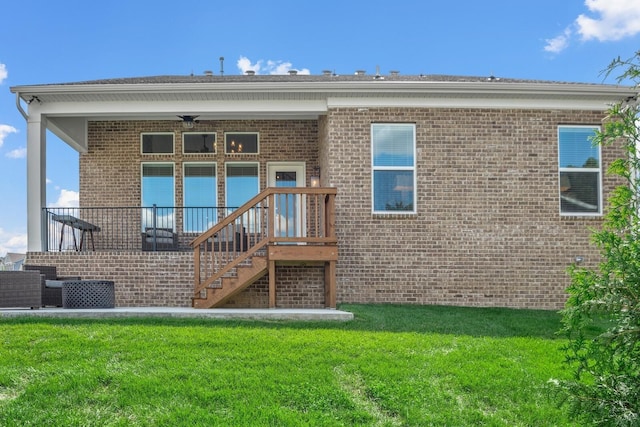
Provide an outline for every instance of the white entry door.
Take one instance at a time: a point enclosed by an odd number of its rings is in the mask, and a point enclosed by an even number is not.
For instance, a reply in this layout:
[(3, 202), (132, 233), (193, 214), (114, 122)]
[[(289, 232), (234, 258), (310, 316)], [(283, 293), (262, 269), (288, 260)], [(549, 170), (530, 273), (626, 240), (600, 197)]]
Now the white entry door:
[[(304, 237), (306, 226), (305, 199), (303, 195), (280, 195), (275, 198), (275, 237)], [(305, 162), (267, 162), (268, 186), (277, 188), (290, 187), (304, 187), (306, 184)]]

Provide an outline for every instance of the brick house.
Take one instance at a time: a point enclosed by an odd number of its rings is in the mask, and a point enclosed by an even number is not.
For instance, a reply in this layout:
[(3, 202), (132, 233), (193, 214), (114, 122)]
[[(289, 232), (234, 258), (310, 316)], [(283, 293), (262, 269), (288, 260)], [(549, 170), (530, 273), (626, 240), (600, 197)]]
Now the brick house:
[[(62, 274), (115, 280), (118, 306), (335, 307), (336, 302), (437, 304), (558, 309), (566, 302), (567, 267), (577, 259), (596, 263), (598, 254), (589, 243), (590, 228), (600, 225), (607, 194), (619, 183), (603, 172), (620, 153), (613, 147), (593, 148), (588, 139), (604, 120), (608, 104), (636, 95), (630, 87), (455, 76), (348, 75), (325, 74), (316, 76), (170, 76), (13, 87), (19, 109), (28, 123), (28, 264), (56, 265)], [(80, 207), (48, 208), (45, 198), (45, 130), (50, 130), (80, 153)]]

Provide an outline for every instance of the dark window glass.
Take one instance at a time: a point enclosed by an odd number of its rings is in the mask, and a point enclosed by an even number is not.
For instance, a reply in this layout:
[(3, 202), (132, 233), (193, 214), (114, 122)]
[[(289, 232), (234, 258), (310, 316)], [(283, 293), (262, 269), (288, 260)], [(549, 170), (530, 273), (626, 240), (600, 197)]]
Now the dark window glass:
[(172, 154), (174, 151), (174, 134), (170, 133), (151, 133), (147, 134), (142, 134), (142, 152), (145, 154)]

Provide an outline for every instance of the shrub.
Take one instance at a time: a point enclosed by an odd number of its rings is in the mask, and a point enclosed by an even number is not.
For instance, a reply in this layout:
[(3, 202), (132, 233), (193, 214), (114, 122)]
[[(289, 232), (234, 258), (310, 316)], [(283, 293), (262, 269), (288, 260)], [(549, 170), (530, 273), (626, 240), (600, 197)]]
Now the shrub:
[[(609, 198), (609, 204), (601, 230), (595, 231), (592, 237), (594, 243), (600, 249), (602, 260), (596, 269), (573, 266), (569, 271), (572, 281), (569, 290), (570, 297), (563, 312), (563, 330), (570, 340), (565, 348), (567, 362), (572, 369), (573, 379), (569, 381), (556, 381), (572, 416), (583, 421), (601, 425), (640, 426), (640, 202), (640, 162), (638, 124), (638, 99), (628, 99), (611, 107), (601, 131), (596, 135), (594, 143), (604, 145), (620, 144), (626, 156), (611, 165), (608, 172), (622, 177), (626, 184), (617, 188)], [(616, 59), (607, 67), (606, 74), (624, 67), (624, 73), (618, 78), (619, 82), (631, 80), (637, 87), (640, 82), (640, 50), (629, 60)]]

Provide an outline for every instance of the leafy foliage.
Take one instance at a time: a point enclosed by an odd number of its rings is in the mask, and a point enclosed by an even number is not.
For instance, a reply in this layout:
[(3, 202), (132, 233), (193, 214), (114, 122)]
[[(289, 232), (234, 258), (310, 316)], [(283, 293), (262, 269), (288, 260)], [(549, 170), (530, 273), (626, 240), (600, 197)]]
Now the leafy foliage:
[[(557, 382), (565, 402), (569, 406), (571, 414), (582, 421), (600, 425), (633, 426), (640, 425), (640, 217), (639, 213), (640, 171), (639, 135), (637, 125), (639, 109), (636, 99), (629, 99), (611, 107), (602, 129), (593, 142), (602, 145), (621, 145), (625, 155), (610, 166), (609, 173), (620, 176), (625, 182), (612, 193), (601, 230), (594, 232), (591, 240), (601, 251), (602, 259), (597, 269), (574, 266), (570, 268), (572, 283), (569, 289), (570, 296), (563, 314), (564, 331), (570, 340), (566, 347), (566, 360), (573, 372), (573, 380)], [(640, 50), (632, 59), (624, 61), (619, 58), (613, 61), (607, 70), (607, 75), (620, 67), (626, 68), (619, 81), (632, 79), (637, 85), (640, 81)], [(592, 333), (594, 327), (605, 325), (602, 333)]]

